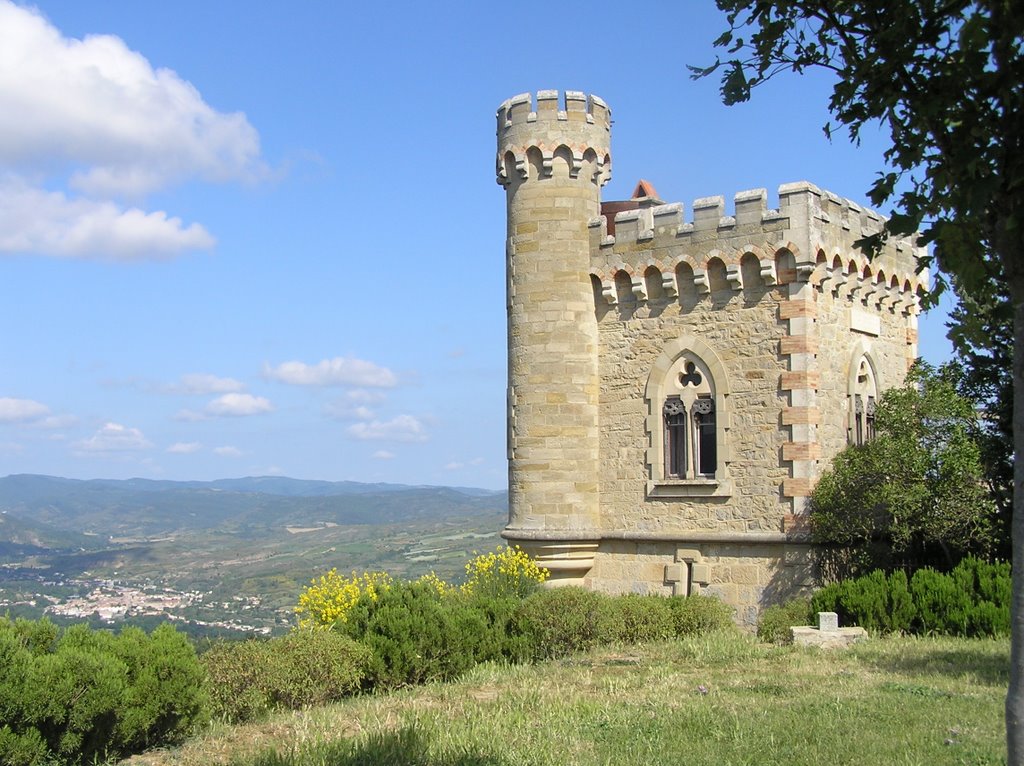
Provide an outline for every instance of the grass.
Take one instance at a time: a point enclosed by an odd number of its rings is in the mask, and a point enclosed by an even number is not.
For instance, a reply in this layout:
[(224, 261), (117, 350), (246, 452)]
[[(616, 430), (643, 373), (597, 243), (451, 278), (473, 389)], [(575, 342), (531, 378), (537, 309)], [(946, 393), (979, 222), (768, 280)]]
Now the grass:
[(247, 727), (216, 727), (181, 748), (134, 757), (132, 766), (229, 764), (233, 766), (353, 766), (365, 764), (414, 764), (418, 766), (572, 766), (676, 763), (728, 765), (751, 764), (1005, 764), (1003, 705), (1008, 673), (1008, 641), (906, 638), (875, 639), (842, 652), (763, 645), (746, 635), (720, 634), (683, 641), (603, 650), (541, 665), (512, 667), (480, 666), (458, 682), (410, 689), (394, 694), (356, 698), (339, 705), (277, 716)]

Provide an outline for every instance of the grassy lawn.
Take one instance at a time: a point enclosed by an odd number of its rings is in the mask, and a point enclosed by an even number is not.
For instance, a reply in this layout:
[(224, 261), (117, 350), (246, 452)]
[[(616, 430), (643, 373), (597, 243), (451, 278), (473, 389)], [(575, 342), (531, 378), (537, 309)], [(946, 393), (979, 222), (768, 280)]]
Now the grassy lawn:
[(278, 715), (252, 726), (216, 727), (179, 749), (134, 757), (132, 766), (231, 764), (235, 766), (350, 766), (356, 764), (415, 764), (419, 766), (546, 766), (650, 764), (775, 764), (819, 766), (831, 764), (1005, 764), (1003, 705), (1008, 669), (1009, 641), (899, 638), (875, 639), (843, 652), (766, 646), (747, 636), (724, 634), (678, 642), (604, 650), (542, 665), (513, 667), (480, 666), (457, 683), (420, 687), (395, 694), (363, 697), (330, 707)]

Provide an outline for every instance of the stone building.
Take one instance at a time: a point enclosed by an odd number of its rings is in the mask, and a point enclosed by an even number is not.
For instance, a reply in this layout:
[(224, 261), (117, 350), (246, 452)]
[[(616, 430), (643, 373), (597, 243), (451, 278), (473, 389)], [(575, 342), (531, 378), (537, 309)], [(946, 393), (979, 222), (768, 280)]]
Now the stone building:
[(840, 449), (871, 436), (875, 398), (882, 389), (900, 384), (916, 353), (916, 317), (922, 280), (915, 272), (917, 249), (912, 241), (891, 239), (871, 262), (853, 244), (882, 225), (881, 216), (804, 181), (779, 188), (779, 209), (768, 209), (766, 189), (737, 193), (730, 215), (721, 196), (697, 199), (688, 217), (681, 203), (664, 204), (649, 183), (640, 181), (631, 200), (601, 203), (600, 190), (611, 176), (610, 110), (601, 99), (576, 92), (543, 91), (510, 98), (497, 111), (497, 179), (507, 192), (509, 524), (502, 534), (551, 568), (554, 580), (612, 592), (713, 593), (738, 608), (741, 621), (752, 622), (761, 607), (812, 581), (815, 557), (808, 543), (805, 504), (817, 476)]

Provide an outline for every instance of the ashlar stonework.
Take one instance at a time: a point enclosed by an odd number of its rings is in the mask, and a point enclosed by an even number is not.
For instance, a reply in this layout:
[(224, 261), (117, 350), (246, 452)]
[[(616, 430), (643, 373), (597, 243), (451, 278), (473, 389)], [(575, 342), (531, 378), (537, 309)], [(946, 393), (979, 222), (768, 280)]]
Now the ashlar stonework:
[(782, 185), (777, 209), (768, 209), (766, 189), (737, 193), (729, 216), (722, 196), (697, 199), (688, 217), (681, 203), (664, 204), (648, 182), (640, 182), (631, 200), (602, 202), (599, 191), (611, 176), (610, 109), (600, 98), (577, 92), (543, 91), (509, 98), (497, 112), (497, 179), (507, 193), (508, 399), (509, 523), (502, 534), (553, 570), (552, 584), (578, 584), (609, 592), (717, 595), (737, 608), (740, 620), (751, 624), (762, 606), (778, 601), (813, 582), (815, 556), (807, 534), (806, 500), (823, 467), (846, 444), (870, 439), (877, 394), (901, 382), (917, 351), (917, 316), (924, 279), (915, 272), (918, 249), (912, 240), (894, 239), (870, 262), (853, 242), (882, 228), (881, 216), (806, 182)]

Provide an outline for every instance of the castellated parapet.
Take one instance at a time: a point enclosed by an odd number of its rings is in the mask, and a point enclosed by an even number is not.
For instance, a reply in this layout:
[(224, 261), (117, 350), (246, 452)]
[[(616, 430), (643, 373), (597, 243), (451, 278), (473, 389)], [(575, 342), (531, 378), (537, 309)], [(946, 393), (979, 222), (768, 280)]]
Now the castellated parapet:
[(555, 584), (574, 583), (612, 592), (713, 593), (737, 607), (740, 621), (753, 622), (760, 607), (799, 591), (814, 579), (814, 553), (808, 537), (805, 501), (824, 467), (843, 446), (872, 438), (875, 400), (883, 389), (900, 384), (917, 351), (916, 315), (924, 281), (916, 272), (919, 249), (911, 239), (890, 239), (872, 261), (857, 249), (856, 241), (882, 228), (880, 215), (804, 181), (780, 186), (778, 209), (769, 209), (766, 189), (739, 192), (728, 211), (723, 196), (695, 200), (688, 215), (682, 203), (664, 204), (644, 181), (630, 200), (602, 203), (599, 190), (611, 175), (610, 110), (601, 99), (575, 92), (514, 96), (498, 109), (497, 179), (507, 192), (510, 518), (503, 535), (551, 567)]

